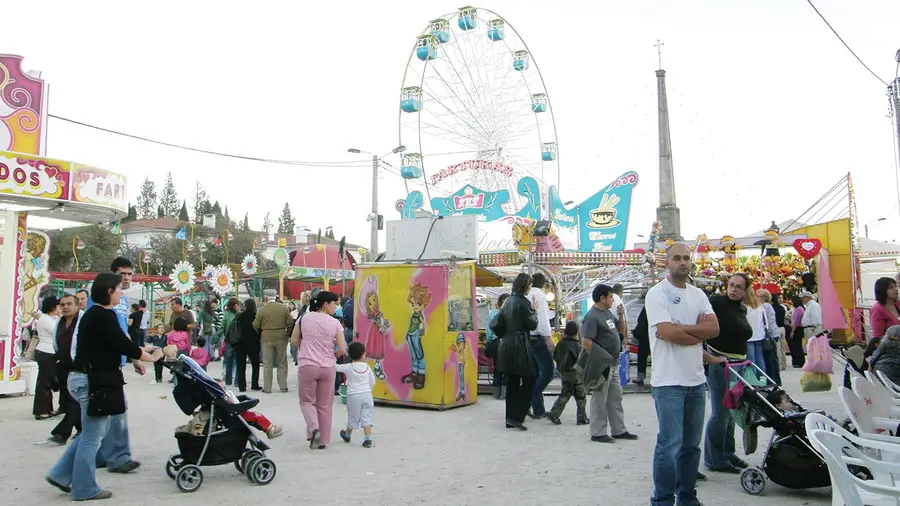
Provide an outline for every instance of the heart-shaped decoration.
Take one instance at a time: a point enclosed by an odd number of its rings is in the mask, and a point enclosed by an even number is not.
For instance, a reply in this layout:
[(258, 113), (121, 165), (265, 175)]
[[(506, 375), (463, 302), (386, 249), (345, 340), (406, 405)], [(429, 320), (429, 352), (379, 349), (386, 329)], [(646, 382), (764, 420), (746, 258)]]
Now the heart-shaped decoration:
[(805, 239), (797, 239), (793, 242), (793, 246), (800, 256), (807, 260), (809, 260), (817, 256), (823, 246), (819, 239), (811, 238)]
[(45, 166), (44, 169), (45, 172), (50, 179), (52, 179), (56, 176), (58, 171), (57, 168), (50, 166)]

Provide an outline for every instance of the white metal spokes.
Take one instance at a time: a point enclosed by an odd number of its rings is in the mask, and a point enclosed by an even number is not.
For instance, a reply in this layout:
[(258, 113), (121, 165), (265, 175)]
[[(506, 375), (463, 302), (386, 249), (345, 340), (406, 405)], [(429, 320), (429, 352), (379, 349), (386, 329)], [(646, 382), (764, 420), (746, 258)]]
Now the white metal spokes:
[[(543, 185), (558, 184), (557, 161), (542, 161), (541, 144), (556, 141), (553, 115), (540, 74), (531, 55), (525, 60), (527, 69), (515, 70), (516, 53), (526, 50), (524, 42), (508, 23), (503, 23), (503, 39), (495, 41), (488, 36), (492, 20), (501, 19), (495, 14), (479, 8), (476, 28), (468, 30), (459, 29), (456, 12), (445, 16), (449, 41), (436, 45), (437, 57), (423, 61), (415, 53), (410, 57), (402, 88), (421, 87), (421, 105), (419, 112), (400, 112), (400, 142), (412, 152), (421, 154), (426, 183), (432, 184), (432, 177), (449, 166), (468, 160), (498, 161), (514, 168), (512, 177), (490, 170), (468, 170), (444, 177), (436, 185), (444, 194), (455, 191), (467, 183), (488, 191), (509, 190), (510, 196), (509, 213), (522, 207), (516, 184), (522, 177), (531, 176)], [(544, 105), (536, 110), (533, 106), (535, 94)], [(424, 34), (432, 33), (430, 23)]]

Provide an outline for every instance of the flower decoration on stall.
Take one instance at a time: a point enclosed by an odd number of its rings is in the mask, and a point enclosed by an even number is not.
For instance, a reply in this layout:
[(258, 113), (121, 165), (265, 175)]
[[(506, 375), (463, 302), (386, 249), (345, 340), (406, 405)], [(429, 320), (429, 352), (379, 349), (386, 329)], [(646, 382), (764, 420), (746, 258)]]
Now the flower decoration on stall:
[(234, 276), (231, 268), (226, 265), (215, 266), (213, 275), (209, 280), (212, 290), (219, 296), (223, 297), (234, 291)]
[(203, 272), (203, 278), (209, 280), (213, 278), (216, 274), (216, 266), (215, 266), (210, 265), (206, 266)]
[(169, 276), (175, 291), (183, 294), (189, 292), (193, 289), (195, 284), (194, 279), (194, 269), (191, 263), (186, 261), (181, 261), (174, 266), (173, 270)]
[(252, 254), (247, 254), (243, 259), (241, 266), (242, 273), (245, 275), (252, 275), (256, 274), (258, 268), (258, 264), (256, 256)]

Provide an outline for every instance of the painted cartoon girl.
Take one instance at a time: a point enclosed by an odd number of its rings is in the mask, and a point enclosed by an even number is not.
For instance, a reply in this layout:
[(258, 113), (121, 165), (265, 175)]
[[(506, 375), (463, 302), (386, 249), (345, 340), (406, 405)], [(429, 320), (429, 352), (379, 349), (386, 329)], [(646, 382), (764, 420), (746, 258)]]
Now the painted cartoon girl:
[(458, 382), (459, 386), (456, 401), (467, 400), (465, 377), (465, 368), (467, 360), (467, 343), (465, 337), (462, 333), (459, 333), (456, 340), (456, 343), (450, 346), (449, 351), (454, 352), (456, 356), (457, 364)]
[(409, 326), (406, 336), (406, 340), (409, 350), (411, 365), (411, 370), (409, 374), (402, 377), (401, 381), (408, 384), (412, 382), (414, 389), (423, 389), (426, 381), (426, 365), (422, 343), (422, 338), (426, 331), (426, 323), (424, 315), (424, 311), (431, 302), (431, 295), (427, 287), (419, 283), (415, 283), (410, 288), (407, 300), (412, 310)]
[(390, 329), (390, 323), (385, 317), (380, 309), (377, 288), (377, 277), (369, 276), (365, 281), (360, 302), (364, 314), (371, 323), (365, 342), (367, 356), (375, 361), (373, 369), (374, 375), (379, 379), (384, 380), (386, 376), (384, 370), (382, 362), (385, 357), (385, 349), (388, 338), (387, 334)]

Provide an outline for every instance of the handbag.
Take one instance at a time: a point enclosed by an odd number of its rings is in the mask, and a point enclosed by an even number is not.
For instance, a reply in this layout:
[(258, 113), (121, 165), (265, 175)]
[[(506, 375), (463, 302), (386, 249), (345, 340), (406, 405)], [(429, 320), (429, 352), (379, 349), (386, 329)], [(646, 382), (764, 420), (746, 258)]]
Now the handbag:
[(485, 357), (495, 360), (497, 359), (499, 350), (500, 342), (501, 337), (496, 337), (488, 342), (485, 348)]
[(127, 409), (124, 391), (125, 382), (120, 370), (113, 371), (97, 370), (92, 370), (87, 373), (89, 394), (87, 410), (87, 416), (100, 417), (124, 414)]

